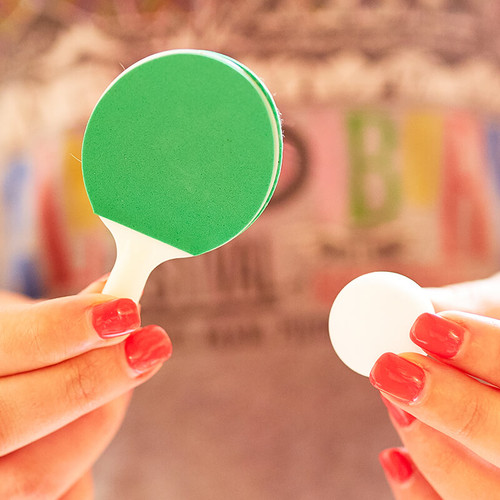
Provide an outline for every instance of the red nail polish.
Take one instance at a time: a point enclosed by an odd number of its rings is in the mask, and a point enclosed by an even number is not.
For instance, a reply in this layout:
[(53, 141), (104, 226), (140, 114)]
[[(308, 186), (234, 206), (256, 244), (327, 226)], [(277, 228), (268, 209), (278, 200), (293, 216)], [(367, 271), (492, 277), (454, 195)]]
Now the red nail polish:
[(383, 451), (379, 454), (379, 459), (382, 466), (390, 478), (399, 483), (403, 483), (409, 479), (412, 475), (414, 470), (413, 465), (405, 451), (397, 448), (391, 448)]
[(410, 331), (410, 339), (417, 345), (429, 352), (443, 358), (453, 358), (458, 352), (463, 342), (466, 330), (461, 325), (435, 314), (425, 313), (417, 318)]
[(92, 323), (94, 328), (100, 337), (105, 338), (109, 338), (114, 337), (128, 333), (134, 330), (140, 326), (140, 318), (137, 306), (131, 299), (121, 298), (106, 302), (97, 305), (92, 308)]
[(138, 330), (128, 337), (125, 343), (125, 352), (128, 363), (133, 370), (141, 373), (149, 370), (159, 363), (167, 360), (172, 355), (172, 343), (166, 332), (161, 327), (154, 325), (150, 325)]
[(403, 358), (392, 353), (384, 353), (377, 361), (371, 371), (369, 379), (373, 386), (379, 390), (408, 403), (416, 400), (420, 394), (424, 386), (425, 374), (422, 368), (411, 362)]
[(403, 427), (407, 427), (415, 420), (414, 416), (397, 407), (388, 400), (382, 396), (381, 398), (389, 413), (399, 426)]

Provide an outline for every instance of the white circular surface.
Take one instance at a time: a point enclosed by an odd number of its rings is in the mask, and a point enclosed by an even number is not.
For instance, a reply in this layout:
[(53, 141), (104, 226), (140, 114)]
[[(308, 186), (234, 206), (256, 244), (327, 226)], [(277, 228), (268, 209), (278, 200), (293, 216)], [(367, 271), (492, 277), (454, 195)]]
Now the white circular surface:
[(353, 370), (362, 375), (368, 376), (376, 360), (385, 352), (415, 352), (424, 353), (409, 338), (410, 328), (419, 315), (426, 312), (435, 312), (432, 303), (425, 292), (412, 280), (402, 275), (388, 272), (374, 272), (356, 278), (343, 288), (333, 303), (329, 318), (329, 331), (332, 344), (340, 359)]

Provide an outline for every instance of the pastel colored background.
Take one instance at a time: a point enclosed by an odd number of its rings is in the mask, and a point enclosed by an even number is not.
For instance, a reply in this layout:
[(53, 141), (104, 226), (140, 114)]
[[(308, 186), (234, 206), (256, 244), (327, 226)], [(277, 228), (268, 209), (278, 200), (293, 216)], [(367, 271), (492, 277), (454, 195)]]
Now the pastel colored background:
[(173, 339), (175, 355), (153, 380), (137, 390), (122, 430), (94, 469), (98, 498), (202, 500), (320, 499), (367, 500), (391, 498), (376, 456), (381, 449), (399, 443), (381, 402), (367, 381), (342, 365), (329, 345), (327, 320), (330, 304), (341, 287), (360, 273), (376, 270), (400, 271), (427, 287), (489, 276), (500, 268), (500, 106), (499, 37), (500, 5), (495, 0), (403, 1), (345, 1), (161, 2), (141, 1), (123, 2), (7, 2), (0, 7), (0, 281), (2, 286), (38, 297), (73, 293), (111, 268), (114, 257), (113, 242), (90, 208), (82, 186), (79, 160), (83, 130), (93, 106), (110, 81), (126, 67), (150, 53), (179, 47), (217, 50), (240, 60), (262, 77), (274, 95), (283, 118), (285, 140), (283, 170), (273, 201), (253, 227), (226, 246), (202, 257), (164, 264), (152, 274), (143, 299), (144, 322), (156, 322), (165, 327)]

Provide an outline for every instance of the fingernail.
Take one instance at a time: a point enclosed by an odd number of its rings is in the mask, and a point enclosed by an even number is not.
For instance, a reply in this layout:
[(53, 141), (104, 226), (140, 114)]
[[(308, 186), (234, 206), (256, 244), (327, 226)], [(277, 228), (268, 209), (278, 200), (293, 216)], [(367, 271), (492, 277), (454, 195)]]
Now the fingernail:
[(377, 361), (371, 371), (369, 379), (374, 387), (382, 391), (407, 403), (415, 401), (421, 393), (424, 386), (425, 374), (422, 368), (411, 362), (403, 358), (392, 353), (384, 353)]
[(388, 400), (382, 396), (381, 398), (389, 413), (396, 422), (400, 427), (407, 427), (415, 420), (414, 416), (397, 407)]
[(394, 448), (383, 450), (379, 455), (379, 459), (383, 468), (390, 478), (399, 483), (403, 483), (411, 477), (413, 473), (413, 466), (406, 453), (400, 449)]
[(131, 299), (121, 298), (98, 304), (92, 308), (92, 323), (95, 330), (99, 336), (106, 339), (126, 334), (134, 330), (140, 326), (140, 318), (137, 306)]
[(156, 365), (168, 359), (172, 353), (172, 343), (166, 332), (161, 327), (154, 325), (150, 325), (138, 330), (128, 337), (125, 343), (125, 352), (128, 363), (133, 370), (140, 373), (147, 371)]
[(425, 313), (417, 318), (410, 331), (410, 339), (417, 345), (429, 352), (443, 358), (453, 358), (458, 352), (463, 342), (466, 330), (461, 325), (435, 314)]

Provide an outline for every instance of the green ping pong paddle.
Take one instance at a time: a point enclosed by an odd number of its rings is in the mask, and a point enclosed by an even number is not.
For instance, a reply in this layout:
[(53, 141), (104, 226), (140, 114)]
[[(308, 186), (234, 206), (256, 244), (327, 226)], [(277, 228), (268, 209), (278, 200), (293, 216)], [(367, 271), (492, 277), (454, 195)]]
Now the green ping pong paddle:
[(159, 264), (169, 259), (199, 255), (223, 245), (249, 227), (260, 215), (270, 200), (278, 179), (282, 154), (282, 137), (279, 113), (267, 88), (251, 71), (235, 60), (214, 52), (195, 50), (175, 50), (152, 55), (132, 65), (111, 83), (98, 102), (88, 122), (83, 141), (82, 160), (84, 181), (94, 212), (99, 215), (114, 236), (117, 248), (117, 258), (104, 292), (138, 301), (150, 272)]

